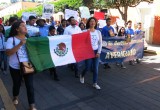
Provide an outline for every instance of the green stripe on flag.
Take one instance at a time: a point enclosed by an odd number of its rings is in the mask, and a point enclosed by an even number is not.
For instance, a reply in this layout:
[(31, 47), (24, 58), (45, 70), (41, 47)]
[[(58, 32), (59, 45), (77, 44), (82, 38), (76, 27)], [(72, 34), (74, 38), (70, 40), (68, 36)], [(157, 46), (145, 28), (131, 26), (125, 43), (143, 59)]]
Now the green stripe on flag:
[(33, 64), (35, 67), (37, 72), (39, 72), (52, 67), (56, 67), (54, 65), (50, 54), (49, 41), (48, 37), (42, 37), (44, 38), (37, 37), (39, 38), (28, 38), (27, 40), (26, 47), (27, 45), (28, 55), (30, 60)]

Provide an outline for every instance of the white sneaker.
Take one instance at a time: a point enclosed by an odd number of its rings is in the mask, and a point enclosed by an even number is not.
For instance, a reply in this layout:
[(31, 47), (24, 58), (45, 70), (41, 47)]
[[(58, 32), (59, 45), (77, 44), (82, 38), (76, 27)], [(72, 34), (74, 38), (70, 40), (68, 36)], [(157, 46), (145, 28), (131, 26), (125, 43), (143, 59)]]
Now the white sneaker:
[(30, 110), (37, 110), (35, 107), (33, 108), (28, 109)]
[(100, 90), (102, 88), (98, 85), (96, 84), (98, 83), (94, 83), (93, 86), (95, 88), (98, 90)]
[(80, 75), (80, 83), (84, 84), (84, 77), (82, 77), (81, 73)]
[(14, 99), (13, 102), (14, 105), (18, 105), (18, 100), (16, 99)]

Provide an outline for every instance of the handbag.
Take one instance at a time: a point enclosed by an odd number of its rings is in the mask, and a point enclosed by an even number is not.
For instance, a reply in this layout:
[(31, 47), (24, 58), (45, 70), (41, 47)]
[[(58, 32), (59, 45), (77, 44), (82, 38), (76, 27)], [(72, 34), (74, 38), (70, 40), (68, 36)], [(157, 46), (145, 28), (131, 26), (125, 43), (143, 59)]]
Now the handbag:
[[(34, 67), (31, 62), (20, 62), (17, 52), (16, 51), (16, 55), (20, 66), (20, 71), (24, 74), (33, 74), (35, 71)], [(15, 40), (13, 36), (13, 44), (15, 47)]]
[(20, 64), (21, 72), (23, 72), (25, 74), (30, 74), (35, 72), (34, 66), (29, 62), (21, 62)]

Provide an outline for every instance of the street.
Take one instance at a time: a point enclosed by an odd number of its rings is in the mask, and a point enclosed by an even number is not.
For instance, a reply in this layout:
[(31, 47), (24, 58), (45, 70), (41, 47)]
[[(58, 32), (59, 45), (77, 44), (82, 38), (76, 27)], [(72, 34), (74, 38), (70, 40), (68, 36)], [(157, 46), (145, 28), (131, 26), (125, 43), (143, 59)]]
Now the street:
[[(59, 76), (60, 81), (58, 82), (52, 80), (47, 70), (34, 76), (35, 97), (36, 101), (36, 106), (38, 110), (160, 110), (160, 92), (159, 94), (160, 89), (159, 84), (160, 86), (160, 59), (159, 55), (155, 56), (151, 56), (148, 54), (142, 60), (141, 64), (136, 64), (135, 66), (131, 66), (128, 62), (125, 63), (126, 69), (122, 69), (115, 64), (111, 64), (111, 69), (103, 69), (103, 65), (100, 65), (99, 70), (99, 76), (98, 83), (102, 89), (100, 90), (95, 90), (92, 86), (92, 72), (88, 73), (85, 77), (85, 83), (81, 84), (78, 79), (74, 77), (74, 73), (66, 66), (60, 67), (57, 68), (57, 72)], [(0, 74), (0, 80), (1, 78), (6, 89), (10, 99), (5, 98), (1, 96), (0, 101), (0, 108), (6, 107), (4, 106), (12, 100), (12, 80), (9, 73), (6, 75)], [(28, 104), (25, 86), (23, 82), (21, 89), (19, 99), (19, 104), (16, 108), (19, 110), (28, 110)], [(14, 107), (9, 110), (14, 110)], [(4, 91), (0, 93), (5, 93)]]

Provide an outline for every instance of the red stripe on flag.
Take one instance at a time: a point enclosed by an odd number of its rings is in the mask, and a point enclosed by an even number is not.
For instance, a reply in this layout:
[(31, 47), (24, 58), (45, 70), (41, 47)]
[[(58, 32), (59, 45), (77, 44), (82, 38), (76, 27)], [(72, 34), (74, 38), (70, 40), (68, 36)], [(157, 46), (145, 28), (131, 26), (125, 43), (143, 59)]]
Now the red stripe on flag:
[(76, 62), (82, 61), (88, 59), (95, 57), (95, 55), (91, 45), (91, 41), (90, 32), (88, 31), (89, 32), (85, 32), (77, 34), (72, 35), (72, 48), (74, 56), (76, 60)]

